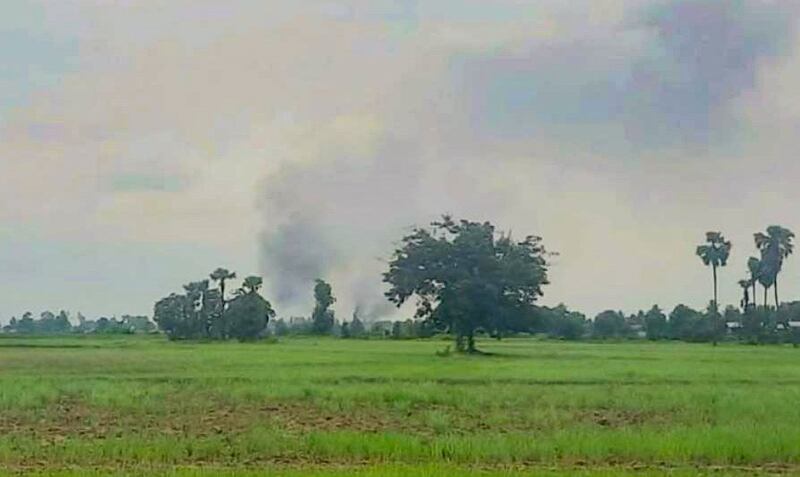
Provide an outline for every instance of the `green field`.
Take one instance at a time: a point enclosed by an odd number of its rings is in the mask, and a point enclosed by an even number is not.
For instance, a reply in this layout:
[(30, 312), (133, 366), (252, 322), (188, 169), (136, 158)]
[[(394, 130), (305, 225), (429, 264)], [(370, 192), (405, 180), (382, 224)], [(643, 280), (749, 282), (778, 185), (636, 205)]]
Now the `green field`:
[(370, 341), (301, 338), (253, 344), (168, 343), (160, 337), (102, 338), (5, 338), (0, 344), (0, 475), (197, 475), (356, 476), (667, 475), (800, 473), (800, 348), (733, 345), (718, 346), (664, 343), (573, 344), (527, 340), (486, 341), (478, 343), (490, 356), (437, 356), (445, 341)]

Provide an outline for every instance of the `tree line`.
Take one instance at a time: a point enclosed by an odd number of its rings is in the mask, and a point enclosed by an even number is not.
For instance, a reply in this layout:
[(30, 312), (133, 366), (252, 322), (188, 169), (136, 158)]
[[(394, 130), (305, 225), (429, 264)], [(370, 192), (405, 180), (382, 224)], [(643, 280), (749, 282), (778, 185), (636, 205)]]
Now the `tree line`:
[(101, 317), (95, 320), (88, 319), (79, 312), (76, 316), (77, 323), (73, 322), (72, 318), (67, 311), (62, 310), (57, 314), (50, 311), (42, 312), (37, 319), (31, 312), (25, 312), (19, 319), (12, 317), (7, 325), (2, 327), (2, 332), (9, 334), (44, 335), (73, 334), (124, 334), (151, 333), (156, 331), (156, 326), (147, 316), (125, 315), (118, 319), (114, 317)]
[[(800, 324), (800, 304), (779, 302), (778, 279), (786, 259), (792, 254), (794, 234), (782, 226), (771, 226), (753, 235), (756, 255), (747, 261), (747, 276), (738, 282), (744, 294), (739, 308), (729, 306), (720, 313), (718, 300), (719, 270), (727, 265), (733, 246), (721, 232), (708, 232), (703, 243), (694, 252), (712, 272), (713, 292), (709, 306), (702, 312), (680, 304), (667, 314), (657, 307), (631, 315), (609, 309), (591, 319), (562, 305), (550, 308), (537, 304), (549, 279), (550, 258), (555, 255), (544, 247), (541, 237), (530, 235), (518, 240), (487, 222), (477, 222), (444, 216), (427, 227), (417, 227), (403, 237), (389, 259), (383, 280), (387, 286), (386, 298), (399, 308), (409, 303), (414, 315), (406, 321), (366, 323), (355, 313), (350, 321), (338, 321), (333, 309), (336, 301), (331, 284), (320, 278), (313, 283), (314, 308), (309, 318), (278, 320), (272, 304), (262, 296), (263, 278), (249, 275), (231, 292), (228, 284), (237, 278), (236, 273), (219, 267), (205, 279), (185, 284), (182, 291), (159, 300), (154, 306), (153, 321), (171, 340), (254, 340), (271, 334), (278, 335), (301, 334), (332, 335), (348, 338), (376, 337), (401, 339), (430, 337), (439, 334), (451, 336), (458, 351), (476, 353), (476, 336), (501, 338), (521, 334), (531, 334), (560, 339), (633, 339), (703, 341), (717, 342), (722, 339), (739, 339), (755, 343), (795, 341), (795, 332)], [(12, 320), (5, 331), (24, 332), (58, 332), (73, 327), (63, 315), (43, 315), (39, 321), (29, 316)], [(105, 320), (97, 329), (131, 328), (131, 317), (120, 322)], [(764, 288), (763, 305), (756, 305), (756, 285)], [(769, 291), (773, 291), (774, 307), (768, 301)], [(135, 325), (147, 327), (148, 319)]]

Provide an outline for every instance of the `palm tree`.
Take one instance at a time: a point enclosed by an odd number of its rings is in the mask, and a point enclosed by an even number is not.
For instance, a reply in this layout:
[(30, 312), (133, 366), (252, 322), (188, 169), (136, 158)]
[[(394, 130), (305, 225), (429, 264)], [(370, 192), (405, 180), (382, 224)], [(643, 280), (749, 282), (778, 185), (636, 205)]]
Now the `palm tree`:
[(769, 280), (774, 287), (775, 306), (777, 310), (779, 305), (778, 288), (778, 275), (781, 271), (784, 259), (793, 253), (793, 239), (795, 235), (792, 231), (780, 226), (774, 225), (768, 227), (765, 234), (761, 232), (754, 234), (754, 238), (756, 246), (761, 252), (761, 260), (764, 272), (770, 275)]
[(758, 281), (764, 289), (764, 307), (766, 308), (768, 305), (768, 290), (774, 285), (774, 281), (775, 275), (770, 272), (770, 271), (764, 262), (761, 262), (761, 268), (758, 275)]
[(219, 286), (222, 306), (224, 310), (225, 304), (225, 295), (226, 281), (232, 279), (236, 279), (236, 273), (228, 270), (224, 268), (219, 268), (210, 274), (210, 278), (215, 282), (219, 282)]
[(742, 308), (746, 311), (749, 307), (750, 303), (749, 291), (751, 287), (751, 279), (743, 279), (738, 281), (739, 286), (742, 288), (743, 292)]
[(256, 293), (261, 288), (263, 284), (263, 280), (261, 277), (253, 276), (248, 276), (244, 281), (242, 285), (241, 292), (244, 293)]
[(748, 269), (750, 274), (750, 281), (752, 288), (752, 294), (754, 305), (757, 305), (757, 298), (756, 287), (759, 282), (759, 275), (761, 271), (761, 262), (758, 258), (754, 257), (749, 257), (747, 264)]
[(713, 304), (715, 311), (718, 310), (717, 275), (717, 268), (726, 266), (732, 246), (731, 242), (726, 240), (720, 232), (706, 232), (706, 243), (697, 247), (696, 254), (703, 261), (704, 265), (712, 267), (714, 292)]

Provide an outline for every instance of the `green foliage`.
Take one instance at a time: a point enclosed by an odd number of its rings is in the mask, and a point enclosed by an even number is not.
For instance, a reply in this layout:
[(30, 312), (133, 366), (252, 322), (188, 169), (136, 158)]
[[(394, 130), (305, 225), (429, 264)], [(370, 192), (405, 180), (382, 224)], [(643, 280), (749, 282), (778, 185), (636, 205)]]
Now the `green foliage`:
[(509, 235), (496, 235), (494, 226), (488, 222), (480, 223), (463, 220), (457, 221), (446, 215), (441, 221), (432, 223), (430, 229), (418, 228), (402, 239), (402, 246), (395, 251), (383, 280), (391, 286), (386, 296), (399, 307), (414, 295), (418, 298), (416, 318), (427, 320), (455, 335), (457, 350), (475, 351), (474, 338), (477, 331), (481, 329), (493, 335), (501, 335), (508, 330), (514, 317), (533, 314), (535, 301), (542, 295), (542, 287), (548, 283), (546, 253), (539, 237), (530, 236), (519, 242), (514, 242)]
[(14, 316), (7, 325), (2, 328), (3, 333), (27, 335), (60, 335), (72, 333), (89, 334), (122, 334), (149, 333), (155, 329), (155, 325), (145, 316), (138, 316), (124, 315), (121, 319), (101, 317), (97, 320), (87, 320), (81, 313), (77, 314), (78, 325), (73, 325), (67, 312), (63, 310), (57, 314), (47, 311), (41, 313), (39, 319), (34, 319), (32, 313), (28, 312), (18, 321)]
[(334, 328), (335, 320), (334, 312), (329, 308), (337, 301), (333, 295), (331, 285), (321, 279), (316, 279), (314, 290), (315, 307), (312, 313), (312, 332), (319, 335), (323, 335), (330, 334)]
[(600, 338), (623, 338), (631, 335), (631, 329), (626, 320), (625, 316), (622, 312), (610, 310), (606, 310), (597, 315), (593, 322), (593, 336)]
[(662, 311), (656, 304), (644, 315), (644, 325), (647, 339), (652, 340), (658, 340), (667, 339), (669, 336), (669, 326), (666, 315)]
[(277, 336), (285, 336), (289, 334), (290, 330), (288, 325), (285, 320), (281, 318), (275, 321), (274, 322), (274, 334)]
[[(795, 234), (790, 230), (780, 226), (774, 225), (767, 228), (766, 234), (761, 232), (754, 234), (755, 245), (761, 254), (759, 276), (759, 280), (766, 292), (770, 287), (774, 287), (775, 295), (775, 308), (780, 306), (778, 294), (778, 276), (782, 268), (784, 260), (793, 253), (794, 246), (793, 241)], [(766, 296), (764, 305), (766, 306)]]
[(276, 315), (270, 303), (259, 294), (252, 287), (249, 292), (239, 295), (230, 301), (225, 313), (230, 336), (241, 341), (251, 341), (259, 338), (266, 329), (270, 319)]
[(240, 289), (240, 293), (248, 294), (249, 293), (255, 293), (259, 291), (263, 285), (263, 278), (256, 276), (247, 276), (244, 280)]
[(713, 306), (718, 308), (717, 272), (717, 268), (726, 266), (732, 246), (731, 242), (726, 240), (720, 232), (706, 232), (706, 243), (696, 248), (696, 255), (701, 258), (703, 264), (712, 268), (713, 278)]
[(234, 299), (230, 301), (224, 300), (224, 281), (235, 277), (234, 273), (224, 269), (218, 269), (209, 276), (220, 283), (220, 290), (209, 289), (209, 280), (204, 280), (190, 283), (184, 286), (185, 294), (172, 294), (156, 303), (154, 309), (154, 320), (162, 331), (172, 340), (201, 339), (225, 339), (232, 337), (241, 340), (251, 340), (260, 337), (265, 330), (269, 321), (275, 314), (270, 303), (258, 294), (263, 282), (262, 277), (250, 276), (245, 278)]
[(531, 319), (528, 323), (529, 327), (526, 331), (530, 333), (544, 333), (552, 337), (567, 340), (578, 340), (584, 337), (588, 333), (591, 324), (582, 313), (569, 310), (564, 304), (560, 304), (554, 308), (542, 307), (537, 307), (535, 312)]

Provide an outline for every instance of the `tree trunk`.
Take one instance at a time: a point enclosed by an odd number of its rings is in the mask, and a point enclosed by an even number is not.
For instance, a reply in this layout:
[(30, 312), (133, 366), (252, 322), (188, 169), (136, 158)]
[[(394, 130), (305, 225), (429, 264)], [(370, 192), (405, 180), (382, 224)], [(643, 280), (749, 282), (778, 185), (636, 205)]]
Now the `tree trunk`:
[(779, 307), (778, 284), (778, 280), (777, 275), (776, 273), (774, 284), (774, 293), (775, 305), (777, 311)]
[(220, 334), (223, 339), (228, 339), (228, 333), (227, 326), (223, 325), (224, 321), (225, 303), (225, 280), (221, 278), (220, 283), (220, 308), (219, 312), (218, 323), (222, 329), (220, 330)]
[(768, 301), (767, 303), (768, 295), (768, 287), (764, 286), (764, 307), (767, 308), (768, 306)]
[(755, 278), (753, 276), (752, 281), (753, 279), (752, 290), (752, 298), (754, 303), (754, 308), (757, 308), (757, 287)]
[(456, 336), (456, 348), (457, 352), (464, 352), (465, 350), (464, 342), (464, 338), (463, 334), (459, 331)]
[(713, 305), (714, 307), (714, 311), (715, 313), (718, 309), (718, 303), (717, 282), (717, 267), (712, 265), (713, 275), (714, 297)]
[(467, 336), (467, 349), (468, 353), (475, 353), (476, 349), (475, 347), (474, 332), (470, 331)]

